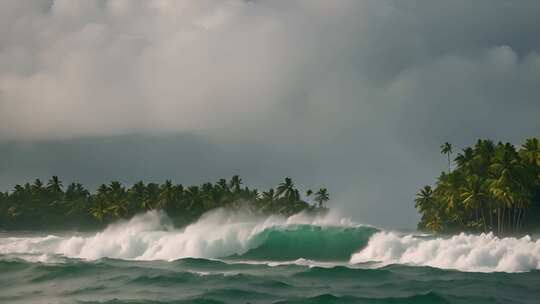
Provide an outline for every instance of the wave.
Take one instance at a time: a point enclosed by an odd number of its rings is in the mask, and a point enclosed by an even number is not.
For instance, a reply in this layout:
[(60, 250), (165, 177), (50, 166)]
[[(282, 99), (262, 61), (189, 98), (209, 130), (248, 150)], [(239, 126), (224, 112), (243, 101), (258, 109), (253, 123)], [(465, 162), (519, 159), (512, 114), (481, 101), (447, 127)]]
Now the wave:
[(295, 225), (295, 226), (271, 228), (267, 229), (253, 237), (251, 241), (254, 246), (254, 248), (239, 256), (243, 259), (282, 261), (295, 260), (300, 258), (309, 259), (320, 261), (339, 261), (348, 260), (355, 251), (365, 246), (371, 235), (378, 230), (370, 227), (324, 227), (309, 225)]
[(418, 266), (427, 266), (446, 269), (453, 269), (470, 272), (522, 272), (540, 269), (540, 240), (534, 240), (529, 236), (518, 238), (498, 238), (491, 233), (476, 235), (462, 233), (448, 238), (438, 237), (427, 238), (413, 235), (400, 235), (396, 233), (380, 231), (371, 237), (366, 247), (352, 256), (350, 262), (354, 264), (375, 261), (385, 264), (406, 264)]
[(103, 231), (92, 235), (59, 236), (51, 235), (44, 237), (16, 237), (0, 238), (0, 254), (31, 254), (38, 261), (42, 262), (52, 255), (57, 254), (72, 258), (78, 258), (89, 260), (104, 258), (139, 260), (175, 260), (183, 258), (222, 258), (227, 257), (239, 259), (262, 260), (290, 260), (302, 258), (324, 260), (348, 260), (350, 255), (365, 245), (371, 235), (377, 231), (375, 228), (357, 225), (334, 214), (318, 215), (297, 214), (288, 218), (276, 216), (264, 218), (254, 218), (248, 215), (230, 212), (222, 209), (206, 214), (197, 222), (181, 230), (176, 229), (170, 225), (170, 221), (164, 213), (152, 212), (137, 216), (128, 221), (111, 225)]
[[(206, 214), (198, 221), (182, 229), (175, 229), (166, 215), (159, 212), (150, 212), (135, 217), (130, 220), (111, 225), (101, 232), (90, 234), (53, 235), (38, 237), (0, 237), (0, 259), (17, 258), (32, 262), (62, 263), (66, 257), (93, 261), (105, 258), (124, 260), (149, 261), (158, 260), (175, 261), (180, 264), (204, 264), (193, 268), (215, 267), (209, 259), (223, 259), (244, 268), (248, 264), (265, 264), (269, 266), (293, 265), (315, 267), (379, 268), (391, 264), (402, 264), (474, 272), (523, 272), (540, 269), (540, 241), (527, 236), (520, 238), (499, 238), (491, 234), (472, 235), (463, 233), (455, 236), (439, 237), (428, 235), (399, 234), (356, 224), (335, 214), (316, 215), (300, 214), (288, 218), (276, 216), (261, 218), (222, 209)], [(204, 262), (185, 258), (205, 259)]]
[[(64, 258), (64, 263), (35, 263), (22, 260), (4, 260), (0, 258), (1, 287), (0, 302), (13, 303), (55, 302), (84, 303), (197, 303), (207, 301), (215, 303), (395, 303), (536, 303), (540, 294), (537, 287), (540, 271), (521, 273), (471, 273), (427, 267), (408, 266), (396, 264), (374, 269), (339, 266), (329, 268), (292, 265), (271, 266), (264, 264), (249, 264), (190, 258), (173, 261), (141, 261), (110, 259), (106, 258), (94, 261)], [(97, 302), (83, 302), (90, 300)]]

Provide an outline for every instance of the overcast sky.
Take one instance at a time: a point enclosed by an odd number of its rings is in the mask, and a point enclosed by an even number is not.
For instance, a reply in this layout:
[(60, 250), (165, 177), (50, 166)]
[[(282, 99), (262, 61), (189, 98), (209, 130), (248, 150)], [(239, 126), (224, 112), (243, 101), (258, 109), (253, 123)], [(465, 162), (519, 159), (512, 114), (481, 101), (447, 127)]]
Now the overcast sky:
[(186, 184), (239, 174), (250, 184), (260, 186), (276, 185), (283, 176), (292, 176), (301, 186), (328, 186), (334, 203), (358, 221), (394, 228), (415, 226), (417, 218), (412, 201), (418, 187), (431, 182), (446, 165), (438, 146), (448, 140), (459, 149), (483, 137), (519, 144), (525, 137), (540, 136), (540, 1), (457, 0), (453, 1), (322, 0), (244, 1), (211, 0), (183, 1), (74, 0), (40, 1), (4, 0), (0, 4), (0, 189), (6, 190), (18, 182), (56, 174), (67, 181), (78, 180), (92, 187), (115, 178), (129, 184), (139, 179), (158, 182), (167, 179)]

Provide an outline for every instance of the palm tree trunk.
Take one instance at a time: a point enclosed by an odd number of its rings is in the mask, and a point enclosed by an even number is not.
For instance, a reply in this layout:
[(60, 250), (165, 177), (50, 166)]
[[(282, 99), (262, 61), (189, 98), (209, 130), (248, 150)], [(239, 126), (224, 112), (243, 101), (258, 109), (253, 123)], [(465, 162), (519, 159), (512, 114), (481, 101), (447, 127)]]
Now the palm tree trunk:
[(488, 208), (489, 212), (490, 226), (490, 231), (493, 231), (494, 230), (493, 221), (493, 210), (492, 206), (489, 206)]
[(521, 217), (520, 224), (519, 228), (521, 229), (523, 227), (524, 217), (525, 219), (526, 208), (524, 207), (523, 206), (522, 211)]
[(484, 209), (482, 206), (480, 209), (482, 220), (483, 228), (483, 232), (486, 233), (486, 225), (485, 214)]
[(511, 224), (513, 224), (513, 228), (514, 232), (517, 232), (517, 226), (519, 215), (519, 208), (514, 206), (513, 211), (514, 209), (514, 222)]
[(502, 236), (504, 232), (505, 218), (505, 208), (503, 207), (499, 210), (501, 210), (501, 220), (500, 218), (501, 226), (501, 230), (500, 232), (501, 236)]
[(497, 207), (497, 235), (499, 235), (500, 237), (501, 231), (501, 212), (500, 207)]
[(516, 226), (516, 232), (519, 232), (520, 228), (519, 230), (521, 215), (522, 215), (522, 211), (523, 209), (521, 204), (520, 204), (517, 209), (517, 213)]

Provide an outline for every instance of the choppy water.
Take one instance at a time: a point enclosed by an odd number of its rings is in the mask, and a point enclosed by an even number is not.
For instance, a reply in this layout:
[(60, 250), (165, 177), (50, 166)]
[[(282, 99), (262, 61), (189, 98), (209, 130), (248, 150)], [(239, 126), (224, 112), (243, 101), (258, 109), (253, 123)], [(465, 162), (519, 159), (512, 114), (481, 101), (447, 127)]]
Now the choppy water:
[(323, 217), (296, 216), (287, 219), (275, 217), (260, 219), (220, 211), (209, 215), (185, 229), (177, 230), (167, 224), (167, 219), (163, 214), (149, 213), (110, 227), (97, 234), (60, 233), (55, 235), (40, 235), (4, 234), (0, 236), (0, 303), (540, 303), (540, 242), (529, 237), (500, 239), (490, 235), (459, 235), (447, 237), (438, 237), (390, 232), (354, 224), (331, 215)]

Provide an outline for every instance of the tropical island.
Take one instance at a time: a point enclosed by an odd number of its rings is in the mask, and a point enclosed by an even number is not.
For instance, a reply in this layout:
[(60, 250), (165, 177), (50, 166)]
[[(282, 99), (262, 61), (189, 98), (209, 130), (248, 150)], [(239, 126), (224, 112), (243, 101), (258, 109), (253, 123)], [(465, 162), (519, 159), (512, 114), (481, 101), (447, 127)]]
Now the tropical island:
[[(108, 224), (121, 219), (128, 219), (137, 214), (152, 210), (164, 210), (176, 226), (184, 226), (196, 220), (207, 211), (218, 208), (241, 209), (246, 212), (263, 215), (276, 214), (287, 216), (304, 211), (313, 212), (325, 212), (329, 195), (326, 188), (322, 188), (317, 191), (307, 190), (304, 199), (291, 178), (287, 178), (275, 188), (262, 191), (244, 186), (241, 178), (235, 174), (230, 180), (220, 179), (215, 183), (205, 183), (201, 185), (185, 186), (166, 181), (162, 184), (138, 182), (128, 188), (116, 181), (100, 185), (93, 194), (81, 184), (74, 182), (65, 187), (58, 177), (54, 176), (45, 184), (38, 178), (34, 182), (15, 186), (12, 191), (0, 192), (0, 229), (9, 230), (62, 229), (76, 229), (87, 230), (100, 229)], [(313, 203), (307, 203), (309, 198)]]
[(538, 229), (540, 225), (540, 146), (538, 138), (529, 138), (518, 148), (509, 143), (500, 142), (496, 144), (490, 140), (478, 140), (474, 146), (464, 148), (453, 160), (456, 167), (452, 168), (452, 145), (447, 143), (441, 146), (441, 152), (448, 158), (448, 171), (442, 172), (435, 182), (435, 186), (425, 185), (417, 194), (415, 200), (415, 206), (421, 214), (421, 219), (418, 225), (419, 229), (433, 232), (452, 233), (460, 231), (475, 232), (492, 232), (498, 236), (515, 235), (532, 232)]

